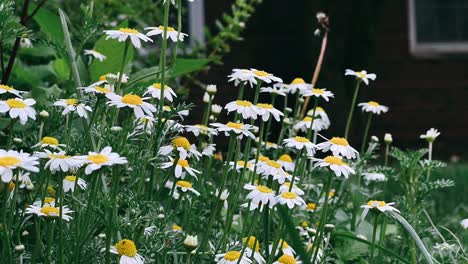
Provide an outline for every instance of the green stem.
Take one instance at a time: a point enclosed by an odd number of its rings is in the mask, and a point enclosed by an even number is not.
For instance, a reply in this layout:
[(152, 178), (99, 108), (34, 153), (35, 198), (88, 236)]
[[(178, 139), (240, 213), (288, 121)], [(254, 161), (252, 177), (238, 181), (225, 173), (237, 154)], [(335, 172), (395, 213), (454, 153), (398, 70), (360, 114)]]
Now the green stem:
[(2, 257), (2, 259), (4, 255), (7, 262), (7, 263), (11, 263), (11, 256), (10, 233), (7, 220), (7, 206), (9, 194), (9, 188), (8, 184), (4, 184), (4, 190), (2, 218), (2, 227), (4, 235), (2, 243), (3, 245), (4, 252)]
[(377, 233), (378, 225), (378, 221), (380, 217), (380, 214), (377, 214), (374, 219), (374, 223), (372, 237), (372, 242), (370, 252), (370, 263), (373, 263), (375, 246), (376, 237)]
[(389, 152), (390, 144), (386, 144), (385, 153), (385, 158), (384, 165), (387, 166), (388, 164), (388, 160)]
[(374, 113), (370, 112), (368, 118), (366, 126), (364, 132), (363, 140), (362, 141), (360, 154), (363, 155), (367, 142), (368, 133), (369, 131), (372, 118), (373, 114)]
[(120, 92), (123, 77), (124, 73), (125, 62), (126, 62), (128, 52), (130, 43), (130, 41), (126, 41), (125, 44), (122, 61), (121, 63), (118, 81), (116, 85), (115, 93), (119, 95), (121, 94), (121, 90)]
[[(59, 208), (58, 229), (59, 234), (58, 251), (58, 257), (59, 263), (64, 263), (63, 260), (63, 244), (64, 246), (63, 239), (63, 218), (62, 220), (63, 214), (64, 193), (63, 190), (63, 181), (60, 177), (58, 184), (58, 196)], [(68, 148), (68, 143), (67, 146)]]
[(357, 98), (358, 95), (361, 82), (360, 78), (357, 82), (355, 89), (355, 90), (350, 108), (347, 120), (344, 136), (344, 138), (348, 139), (348, 136), (351, 123), (354, 110)]
[(164, 9), (163, 34), (162, 46), (161, 51), (160, 67), (161, 73), (161, 87), (160, 91), (161, 91), (160, 95), (159, 108), (158, 107), (159, 113), (158, 120), (161, 120), (162, 115), (163, 111), (164, 101), (164, 92), (166, 80), (165, 81), (166, 67), (166, 58), (167, 40), (167, 36), (168, 22), (170, 5), (170, 1), (166, 1)]
[(311, 247), (311, 252), (315, 254), (314, 255), (311, 263), (315, 263), (319, 250), (319, 243), (321, 243), (321, 238), (322, 240), (324, 226), (327, 218), (328, 207), (329, 195), (328, 196), (332, 183), (333, 178), (333, 173), (329, 173), (327, 184), (325, 188), (325, 192), (324, 203), (321, 216), (320, 218), (319, 227), (313, 243)]

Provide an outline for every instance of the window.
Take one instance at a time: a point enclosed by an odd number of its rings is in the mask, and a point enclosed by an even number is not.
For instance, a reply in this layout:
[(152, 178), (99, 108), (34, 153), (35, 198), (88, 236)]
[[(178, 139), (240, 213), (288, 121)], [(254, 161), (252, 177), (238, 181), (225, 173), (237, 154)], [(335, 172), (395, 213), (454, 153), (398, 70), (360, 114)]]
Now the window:
[(450, 54), (468, 53), (468, 0), (409, 0), (408, 16), (409, 20), (409, 32), (410, 50), (413, 55), (428, 56)]

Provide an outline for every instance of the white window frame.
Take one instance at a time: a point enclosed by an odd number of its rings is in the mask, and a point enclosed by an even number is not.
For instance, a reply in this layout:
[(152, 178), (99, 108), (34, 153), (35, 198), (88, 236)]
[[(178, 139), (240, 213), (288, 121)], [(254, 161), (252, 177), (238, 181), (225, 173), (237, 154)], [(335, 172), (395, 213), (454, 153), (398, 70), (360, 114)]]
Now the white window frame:
[(194, 46), (196, 42), (202, 45), (205, 44), (205, 30), (204, 32), (205, 25), (204, 0), (196, 0), (196, 1), (188, 3), (189, 23), (189, 34), (191, 45)]
[(415, 0), (408, 0), (408, 22), (409, 44), (410, 53), (415, 56), (422, 57), (434, 57), (446, 55), (450, 55), (464, 53), (468, 53), (468, 42), (436, 42), (438, 43), (425, 42), (421, 43), (417, 41), (417, 32), (416, 19)]

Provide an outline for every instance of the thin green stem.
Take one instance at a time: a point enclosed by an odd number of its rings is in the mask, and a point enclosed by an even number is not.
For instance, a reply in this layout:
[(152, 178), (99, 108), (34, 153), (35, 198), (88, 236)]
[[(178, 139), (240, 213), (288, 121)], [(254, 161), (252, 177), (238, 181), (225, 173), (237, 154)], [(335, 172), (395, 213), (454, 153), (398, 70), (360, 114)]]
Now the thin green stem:
[(356, 85), (355, 90), (350, 108), (347, 120), (344, 136), (344, 138), (348, 139), (349, 130), (350, 128), (354, 110), (355, 106), (359, 91), (360, 85), (362, 81), (359, 79), (358, 78)]
[(370, 252), (370, 263), (373, 263), (374, 259), (374, 254), (376, 238), (377, 235), (378, 223), (380, 216), (380, 214), (377, 214), (374, 219), (374, 223), (372, 237), (372, 242)]
[(368, 133), (370, 128), (372, 118), (373, 114), (374, 113), (370, 112), (368, 117), (362, 141), (360, 153), (362, 155), (364, 154), (365, 148), (367, 144)]
[(316, 263), (317, 256), (319, 251), (319, 243), (321, 243), (323, 232), (324, 226), (327, 218), (329, 195), (328, 195), (332, 184), (333, 178), (333, 173), (329, 173), (328, 179), (327, 183), (325, 187), (325, 192), (324, 203), (321, 216), (320, 218), (319, 227), (315, 236), (315, 238), (311, 247), (311, 252), (314, 253), (313, 258), (311, 263)]

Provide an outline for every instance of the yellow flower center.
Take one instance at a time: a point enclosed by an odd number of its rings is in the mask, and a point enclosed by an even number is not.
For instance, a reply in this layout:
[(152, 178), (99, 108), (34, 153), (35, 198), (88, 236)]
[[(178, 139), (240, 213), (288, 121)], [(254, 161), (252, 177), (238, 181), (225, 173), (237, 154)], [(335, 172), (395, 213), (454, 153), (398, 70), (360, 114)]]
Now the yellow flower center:
[(273, 167), (277, 169), (281, 168), (281, 164), (278, 163), (274, 161), (270, 160), (269, 159), (266, 163), (270, 166)]
[(133, 257), (137, 255), (137, 250), (135, 244), (132, 240), (124, 239), (115, 244), (115, 248), (116, 248), (119, 255), (121, 256), (125, 255), (123, 256)]
[(334, 144), (344, 146), (349, 146), (349, 145), (348, 141), (344, 138), (340, 137), (334, 137), (328, 141)]
[(278, 263), (285, 264), (295, 264), (297, 263), (294, 257), (290, 255), (283, 255), (278, 259)]
[(94, 155), (90, 155), (86, 158), (91, 162), (97, 164), (101, 164), (105, 163), (109, 161), (109, 158), (107, 156), (100, 154), (96, 154)]
[(304, 117), (302, 121), (305, 122), (310, 122), (314, 119), (312, 117), (306, 116), (308, 117)]
[(340, 165), (345, 165), (347, 164), (343, 162), (341, 158), (333, 156), (326, 156), (328, 157), (324, 158), (324, 161), (330, 164), (337, 165), (342, 166)]
[(20, 163), (21, 161), (21, 160), (15, 157), (9, 156), (3, 156), (5, 157), (0, 157), (0, 167), (5, 167), (14, 166)]
[(252, 164), (247, 162), (247, 165), (243, 160), (239, 160), (237, 163), (238, 166), (243, 167), (251, 168), (252, 166)]
[(264, 77), (270, 75), (270, 74), (264, 71), (262, 71), (254, 70), (253, 73), (257, 76)]
[(315, 110), (317, 112), (325, 112), (323, 108), (321, 107), (316, 107)]
[(132, 34), (137, 34), (140, 33), (136, 30), (131, 28), (120, 28), (119, 31), (123, 33)]
[(386, 206), (386, 202), (382, 201), (374, 200), (370, 200), (367, 204), (368, 206), (375, 207), (381, 207)]
[[(176, 31), (173, 27), (169, 27), (168, 25), (167, 30), (168, 32), (172, 32)], [(160, 30), (164, 30), (164, 26), (160, 26), (158, 27)]]
[(292, 192), (283, 192), (282, 194), (281, 192), (281, 197), (287, 199), (292, 199), (290, 200), (297, 198), (297, 194), (296, 194)]
[(274, 147), (277, 145), (275, 143), (271, 142), (266, 142), (266, 144), (265, 142), (266, 146), (270, 147)]
[(177, 148), (180, 147), (184, 148), (185, 150), (189, 150), (191, 146), (190, 143), (186, 137), (177, 137), (172, 140), (172, 145)]
[(300, 78), (296, 78), (290, 83), (293, 84), (305, 84), (305, 83), (304, 79)]
[(0, 89), (7, 90), (5, 91), (10, 91), (15, 90), (15, 89), (7, 85), (0, 84)]
[(177, 163), (177, 165), (181, 166), (185, 168), (189, 167), (189, 164), (187, 160), (179, 159)]
[(127, 94), (123, 96), (121, 100), (122, 100), (122, 102), (127, 104), (134, 105), (141, 105), (143, 102), (142, 98), (139, 96), (131, 94)]
[(269, 109), (273, 109), (273, 105), (269, 104), (258, 103), (256, 106), (260, 108)]
[[(160, 83), (154, 83), (152, 86), (154, 89), (161, 90), (162, 84)], [(169, 87), (166, 85), (164, 87), (165, 90), (168, 90)]]
[(12, 180), (11, 182), (10, 180), (8, 188), (9, 192), (12, 192), (15, 188), (15, 184)]
[(286, 162), (291, 162), (289, 163), (293, 162), (293, 161), (290, 155), (286, 154), (284, 154), (280, 156), (278, 160)]
[(200, 124), (196, 124), (195, 126), (200, 129), (205, 130), (209, 129), (208, 128), (207, 126)]
[(269, 187), (263, 185), (259, 185), (258, 187), (257, 185), (257, 190), (263, 193), (272, 193), (273, 191), (272, 189), (268, 188)]
[(76, 99), (66, 99), (65, 101), (67, 105), (72, 106), (76, 105), (78, 104), (78, 100)]
[(242, 123), (238, 123), (228, 122), (226, 125), (227, 127), (235, 129), (242, 129), (243, 125)]
[(238, 100), (234, 102), (236, 103), (236, 104), (240, 106), (248, 107), (252, 106), (252, 103), (248, 101), (244, 100)]
[(46, 203), (50, 204), (56, 201), (55, 200), (53, 197), (45, 197), (44, 199), (44, 203)]
[(53, 186), (49, 185), (47, 188), (47, 191), (49, 195), (55, 197), (56, 191)]
[(329, 197), (332, 198), (335, 196), (335, 191), (333, 190), (329, 192)]
[(175, 231), (181, 231), (182, 229), (182, 227), (175, 224), (172, 225), (172, 230)]
[(242, 239), (245, 244), (247, 241), (247, 245), (250, 249), (254, 249), (254, 244), (255, 246), (255, 252), (259, 252), (260, 246), (260, 244), (258, 240), (255, 236), (251, 236), (247, 239), (246, 237)]
[(307, 203), (307, 210), (315, 210), (316, 208), (316, 204), (314, 203)]
[(67, 181), (71, 182), (75, 182), (76, 180), (76, 176), (68, 175), (70, 176), (66, 176), (65, 179)]
[(282, 249), (285, 249), (289, 247), (288, 243), (282, 239), (279, 240), (279, 245), (282, 245)]
[(365, 73), (361, 71), (362, 72), (356, 72), (356, 76), (361, 79), (363, 79), (367, 76), (366, 75)]
[(20, 100), (12, 99), (7, 99), (6, 101), (7, 105), (11, 108), (26, 108), (27, 105), (24, 102)]
[(300, 226), (305, 227), (303, 228), (308, 227), (308, 225), (307, 221), (302, 221), (300, 224)]
[(324, 94), (325, 90), (326, 89), (323, 89), (313, 88), (312, 91), (314, 94), (320, 94), (318, 95)]
[(176, 184), (181, 187), (185, 188), (190, 189), (192, 188), (192, 184), (190, 182), (186, 181), (177, 181), (177, 183)]
[(49, 157), (49, 159), (64, 159), (69, 158), (72, 156), (65, 155), (61, 155), (51, 154), (47, 157)]
[(59, 212), (60, 212), (59, 208), (49, 206), (45, 206), (40, 209), (40, 212), (48, 216), (59, 216)]
[(48, 136), (41, 138), (41, 143), (43, 144), (52, 145), (56, 146), (59, 145), (59, 141), (56, 138), (52, 137), (46, 137)]
[(380, 104), (377, 102), (373, 101), (369, 101), (368, 104), (369, 105), (374, 107), (378, 107)]
[(270, 160), (268, 157), (261, 155), (259, 157), (259, 161), (264, 162), (266, 162)]
[(107, 75), (103, 75), (101, 76), (100, 76), (99, 80), (102, 81), (106, 81), (107, 79)]
[(309, 143), (310, 141), (308, 139), (304, 137), (297, 136), (293, 139), (295, 139), (295, 141), (302, 143)]
[(237, 251), (230, 251), (225, 254), (224, 259), (227, 260), (231, 261), (238, 260), (240, 258), (241, 254), (241, 252)]
[(104, 88), (99, 86), (95, 86), (94, 89), (98, 91), (103, 93), (107, 93), (111, 92), (110, 89)]

